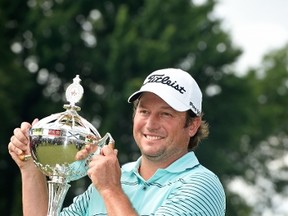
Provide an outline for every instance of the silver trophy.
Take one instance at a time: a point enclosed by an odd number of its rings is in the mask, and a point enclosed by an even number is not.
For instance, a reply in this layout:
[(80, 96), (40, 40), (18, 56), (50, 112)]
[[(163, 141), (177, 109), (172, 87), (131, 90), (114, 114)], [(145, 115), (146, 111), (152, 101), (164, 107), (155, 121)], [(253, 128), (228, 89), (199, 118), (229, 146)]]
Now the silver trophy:
[[(30, 147), (31, 155), (36, 165), (45, 175), (49, 177), (48, 186), (49, 195), (48, 210), (47, 216), (59, 216), (62, 207), (64, 199), (70, 186), (69, 182), (80, 179), (87, 174), (89, 159), (95, 154), (99, 154), (103, 146), (109, 144), (114, 144), (114, 140), (108, 132), (102, 139), (96, 128), (76, 112), (81, 110), (76, 104), (82, 97), (84, 92), (80, 82), (81, 81), (78, 75), (73, 79), (73, 83), (69, 85), (66, 91), (66, 98), (69, 104), (64, 105), (66, 111), (54, 114), (42, 119), (31, 127), (29, 135), (30, 137)], [(92, 145), (93, 152), (88, 155), (84, 160), (76, 160), (75, 157), (86, 145)]]

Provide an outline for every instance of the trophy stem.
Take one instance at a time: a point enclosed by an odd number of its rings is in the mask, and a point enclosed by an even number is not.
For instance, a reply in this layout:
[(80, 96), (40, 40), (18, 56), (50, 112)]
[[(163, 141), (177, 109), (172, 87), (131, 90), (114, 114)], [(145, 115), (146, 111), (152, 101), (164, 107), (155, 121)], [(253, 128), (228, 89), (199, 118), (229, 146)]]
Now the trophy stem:
[(68, 191), (71, 185), (67, 183), (58, 177), (55, 177), (58, 179), (53, 178), (54, 177), (53, 175), (52, 180), (50, 181), (48, 181), (48, 191), (49, 195), (48, 206), (48, 211), (47, 216), (59, 216), (62, 208), (63, 202)]

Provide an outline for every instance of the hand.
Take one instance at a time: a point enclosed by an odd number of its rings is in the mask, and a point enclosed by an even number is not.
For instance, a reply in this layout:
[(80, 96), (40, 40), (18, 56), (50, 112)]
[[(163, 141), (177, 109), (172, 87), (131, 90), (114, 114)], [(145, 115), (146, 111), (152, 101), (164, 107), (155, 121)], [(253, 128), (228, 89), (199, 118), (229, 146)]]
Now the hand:
[(105, 145), (101, 150), (101, 154), (93, 156), (91, 161), (89, 164), (89, 168), (87, 173), (93, 184), (99, 192), (99, 193), (103, 193), (106, 190), (114, 190), (121, 189), (121, 181), (120, 183), (121, 172), (119, 162), (117, 158), (117, 150), (113, 149), (112, 145)]
[(76, 153), (75, 160), (81, 160), (85, 159), (91, 154), (97, 151), (98, 147), (97, 145), (93, 144), (86, 144), (84, 148)]
[[(98, 146), (99, 147), (97, 142), (93, 143), (90, 143), (85, 145), (84, 148), (77, 152), (75, 156), (75, 160), (81, 160), (85, 159), (90, 155), (98, 150)], [(114, 139), (110, 136), (110, 138), (108, 134), (105, 135), (106, 136), (108, 135), (109, 141), (108, 146), (110, 146), (113, 150), (115, 145)], [(107, 141), (107, 138), (104, 140)], [(99, 151), (100, 153), (100, 148)], [(115, 151), (117, 151), (116, 149)]]
[[(30, 155), (29, 142), (30, 142), (28, 132), (29, 134), (29, 129), (31, 128), (31, 124), (27, 122), (22, 122), (20, 128), (15, 128), (13, 132), (14, 134), (10, 139), (10, 141), (8, 145), (8, 149), (9, 153), (20, 169), (24, 167), (28, 166), (32, 163), (34, 167), (33, 160), (23, 161), (24, 155)], [(38, 119), (35, 119), (32, 124), (33, 126), (37, 121), (38, 123)]]

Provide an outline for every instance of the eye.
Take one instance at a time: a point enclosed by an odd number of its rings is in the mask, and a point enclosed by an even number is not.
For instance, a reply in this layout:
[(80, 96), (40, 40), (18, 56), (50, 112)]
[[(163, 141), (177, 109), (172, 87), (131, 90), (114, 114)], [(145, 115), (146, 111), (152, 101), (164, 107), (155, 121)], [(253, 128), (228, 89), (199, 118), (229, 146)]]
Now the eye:
[(144, 109), (140, 109), (139, 112), (141, 115), (148, 115), (150, 113), (148, 111)]
[(163, 112), (162, 111), (161, 116), (166, 117), (172, 117), (172, 114), (168, 112)]

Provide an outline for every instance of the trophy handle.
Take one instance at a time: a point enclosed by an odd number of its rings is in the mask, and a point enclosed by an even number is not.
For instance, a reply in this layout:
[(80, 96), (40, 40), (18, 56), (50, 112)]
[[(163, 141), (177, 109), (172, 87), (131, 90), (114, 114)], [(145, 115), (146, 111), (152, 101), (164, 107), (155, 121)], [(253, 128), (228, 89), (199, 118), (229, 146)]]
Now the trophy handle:
[(115, 142), (110, 133), (106, 133), (102, 138), (93, 142), (94, 145), (97, 145), (98, 148), (97, 149), (95, 153), (95, 154), (99, 154), (101, 153), (101, 149), (106, 145), (110, 145), (113, 149), (114, 148)]

